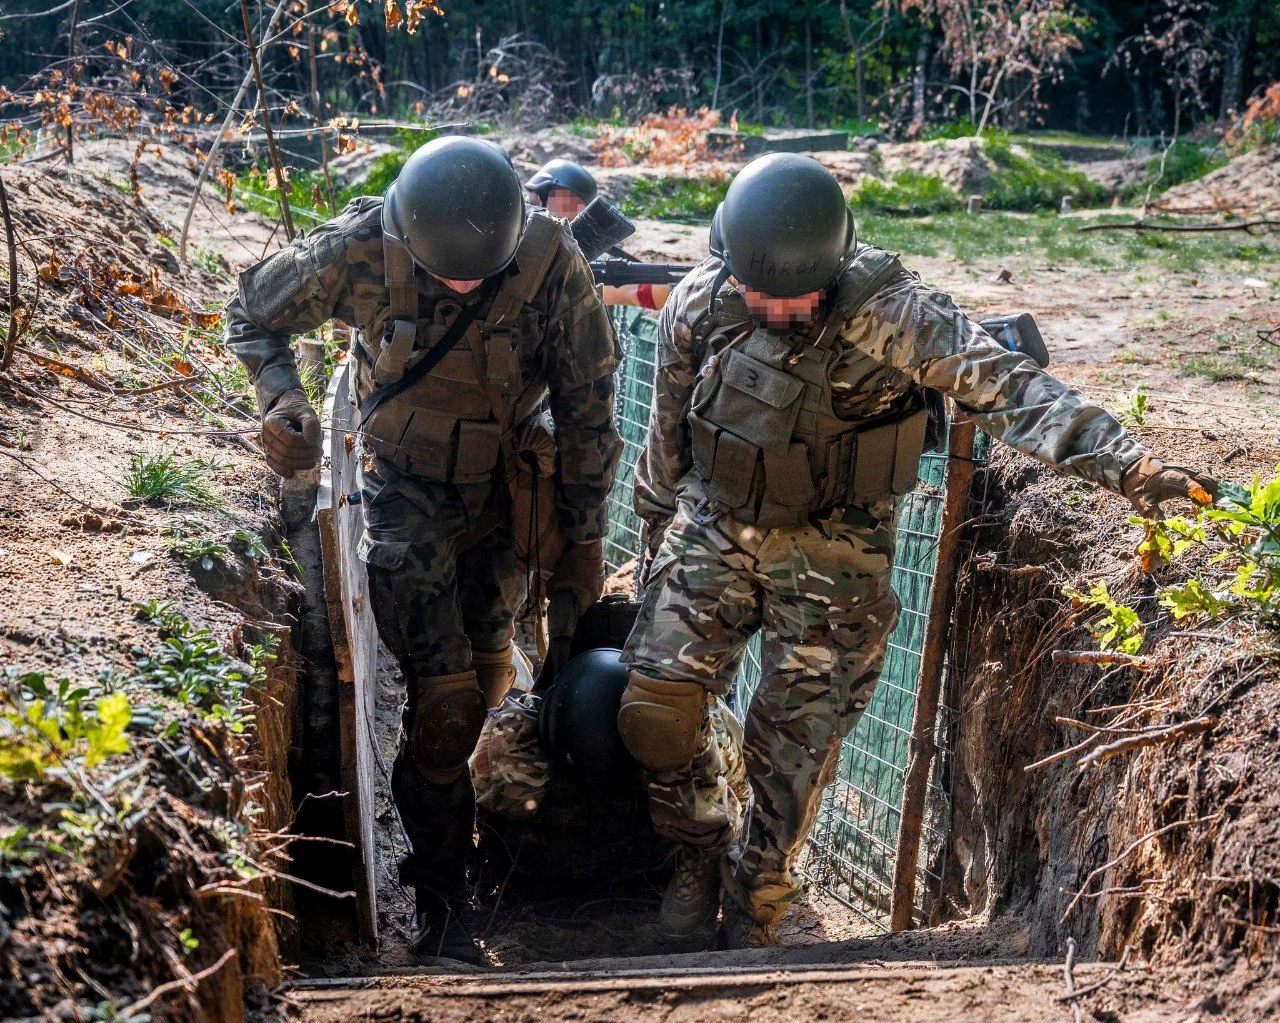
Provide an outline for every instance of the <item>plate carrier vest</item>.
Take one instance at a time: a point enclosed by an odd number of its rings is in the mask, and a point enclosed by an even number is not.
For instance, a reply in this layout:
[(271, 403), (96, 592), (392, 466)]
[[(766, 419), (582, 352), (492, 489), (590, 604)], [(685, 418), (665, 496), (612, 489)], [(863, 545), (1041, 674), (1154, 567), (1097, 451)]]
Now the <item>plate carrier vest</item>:
[[(896, 255), (870, 246), (860, 246), (842, 273), (835, 303), (815, 337), (797, 350), (792, 339), (757, 328), (742, 336), (743, 322), (725, 323), (713, 312), (694, 328), (695, 338), (704, 344), (703, 364), (689, 413), (693, 461), (710, 503), (739, 521), (767, 528), (797, 527), (817, 515), (848, 504), (860, 504), (910, 492), (915, 487), (928, 419), (922, 394), (910, 395), (899, 407), (873, 419), (845, 420), (834, 415), (830, 375), (841, 326), (902, 268)], [(717, 353), (710, 340), (732, 334)]]
[[(362, 428), (364, 446), (403, 472), (435, 482), (480, 483), (491, 479), (503, 454), (508, 476), (516, 470), (510, 442), (515, 426), (538, 411), (548, 391), (541, 373), (524, 382), (521, 375), (519, 314), (539, 291), (561, 244), (562, 224), (548, 215), (535, 211), (529, 218), (513, 260), (515, 273), (508, 267), (484, 318), (473, 321), (456, 344), (424, 378), (374, 408)], [(393, 383), (444, 335), (462, 307), (445, 299), (436, 305), (433, 320), (420, 319), (413, 260), (406, 246), (384, 234), (385, 281), (389, 296), (389, 324), (378, 348), (372, 339), (363, 339), (364, 352), (372, 363), (371, 371), (359, 374), (358, 399), (365, 400), (378, 387)]]

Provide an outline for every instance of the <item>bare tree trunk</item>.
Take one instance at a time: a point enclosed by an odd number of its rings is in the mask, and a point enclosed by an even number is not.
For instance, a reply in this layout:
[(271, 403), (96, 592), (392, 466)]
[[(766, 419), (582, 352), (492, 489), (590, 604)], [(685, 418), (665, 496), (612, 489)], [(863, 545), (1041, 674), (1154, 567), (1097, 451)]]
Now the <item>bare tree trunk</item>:
[(716, 46), (716, 65), (715, 80), (711, 107), (714, 111), (719, 109), (719, 96), (722, 79), (723, 57), (723, 46), (726, 23), (732, 0), (722, 0)]
[(912, 93), (912, 117), (908, 131), (909, 137), (915, 137), (923, 132), (925, 121), (925, 99), (931, 28), (921, 19), (920, 34), (917, 48)]
[(247, 0), (240, 0), (244, 30), (251, 60), (251, 66), (258, 93), (258, 100), (262, 110), (264, 128), (269, 154), (275, 173), (282, 219), (287, 239), (291, 242), (295, 234), (289, 204), (290, 185), (283, 168), (273, 134), (268, 96), (266, 92), (261, 72), (257, 46), (254, 38)]
[(805, 23), (805, 83), (806, 117), (807, 128), (811, 130), (815, 129), (814, 95), (814, 75), (812, 61), (812, 44), (811, 21), (807, 17)]
[(866, 102), (864, 76), (864, 50), (859, 46), (855, 51), (855, 77), (856, 107), (857, 117), (860, 123), (866, 122)]
[[(68, 56), (69, 60), (68, 75), (74, 83), (75, 67), (76, 35), (78, 27), (78, 17), (80, 6), (80, 0), (76, 0), (70, 16), (68, 39)], [(74, 163), (74, 113), (69, 113), (69, 122), (66, 131), (66, 158), (68, 166)]]
[(1246, 55), (1252, 31), (1252, 11), (1250, 10), (1243, 22), (1232, 26), (1227, 32), (1226, 47), (1226, 56), (1223, 69), (1222, 90), (1219, 113), (1220, 118), (1227, 118), (1232, 111), (1238, 111), (1241, 107)]

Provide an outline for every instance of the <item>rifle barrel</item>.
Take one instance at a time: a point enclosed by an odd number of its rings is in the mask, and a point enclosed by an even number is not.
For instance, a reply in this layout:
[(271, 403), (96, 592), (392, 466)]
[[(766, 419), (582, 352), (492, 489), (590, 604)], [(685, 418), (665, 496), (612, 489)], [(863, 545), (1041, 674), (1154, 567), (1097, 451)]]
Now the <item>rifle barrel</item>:
[(692, 266), (673, 264), (651, 263), (618, 259), (605, 259), (590, 263), (597, 283), (609, 286), (618, 287), (640, 284), (677, 284), (692, 270)]

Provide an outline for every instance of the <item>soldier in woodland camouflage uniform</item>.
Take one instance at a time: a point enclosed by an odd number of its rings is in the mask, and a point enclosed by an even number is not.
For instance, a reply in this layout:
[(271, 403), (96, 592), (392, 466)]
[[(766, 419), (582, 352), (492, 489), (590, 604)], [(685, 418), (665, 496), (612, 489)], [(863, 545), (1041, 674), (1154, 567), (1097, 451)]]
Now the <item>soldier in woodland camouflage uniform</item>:
[[(898, 500), (913, 487), (924, 434), (923, 388), (946, 392), (990, 434), (1056, 468), (1126, 496), (1146, 515), (1196, 483), (1212, 491), (1214, 480), (1155, 460), (1111, 415), (999, 343), (891, 255), (853, 240), (853, 224), (837, 183), (818, 163), (803, 157), (778, 154), (755, 161), (735, 179), (712, 225), (712, 253), (677, 288), (661, 314), (655, 392), (647, 446), (637, 469), (635, 499), (652, 551), (642, 612), (622, 658), (634, 668), (618, 720), (625, 742), (648, 770), (654, 828), (686, 845), (680, 868), (664, 898), (659, 924), (673, 939), (710, 936), (723, 875), (723, 938), (731, 947), (775, 942), (771, 929), (798, 892), (793, 870), (847, 736), (871, 699), (900, 606), (890, 586)], [(763, 678), (746, 715), (744, 755), (754, 799), (736, 865), (722, 855), (743, 823), (743, 807), (725, 782), (708, 710), (730, 687), (750, 635), (763, 636)]]
[(513, 616), (525, 598), (525, 569), (516, 563), (507, 482), (520, 458), (511, 438), (549, 401), (557, 468), (555, 508), (542, 508), (542, 516), (557, 518), (566, 544), (547, 589), (571, 591), (581, 611), (599, 598), (605, 504), (621, 445), (612, 417), (616, 340), (586, 263), (564, 222), (525, 207), (519, 180), (497, 148), (465, 137), (430, 142), (409, 159), (385, 201), (367, 197), (245, 273), (227, 312), (227, 345), (246, 365), (256, 388), (268, 463), (283, 477), (319, 462), (319, 425), (300, 385), (288, 339), (336, 317), (361, 329), (352, 353), (364, 459), (362, 487), (365, 528), (358, 554), (368, 567), (371, 603), (380, 636), (399, 661), (409, 695), (391, 790), (412, 842), (412, 853), (401, 865), (402, 882), (416, 887), (418, 951), (475, 960), (480, 953), (456, 924), (473, 846), (474, 796), (466, 765), (489, 706), (497, 704), (513, 680)]

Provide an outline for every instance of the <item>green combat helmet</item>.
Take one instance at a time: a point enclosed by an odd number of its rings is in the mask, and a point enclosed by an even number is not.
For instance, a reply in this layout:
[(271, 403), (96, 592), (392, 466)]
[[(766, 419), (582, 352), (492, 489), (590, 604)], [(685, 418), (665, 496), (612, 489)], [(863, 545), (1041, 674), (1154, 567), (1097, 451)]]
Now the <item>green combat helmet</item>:
[(518, 177), (498, 149), (487, 141), (451, 135), (425, 144), (411, 155), (386, 195), (382, 215), (383, 231), (406, 246), (415, 262), (437, 277), (449, 280), (481, 280), (502, 271), (512, 260), (524, 230), (525, 206)]
[(574, 194), (585, 204), (589, 204), (598, 195), (598, 186), (593, 176), (580, 165), (572, 161), (564, 159), (553, 159), (541, 167), (524, 186), (527, 191), (538, 197), (539, 201), (545, 204), (549, 190), (553, 187), (563, 188)]
[(734, 179), (714, 216), (710, 234), (710, 251), (723, 261), (736, 280), (747, 287), (782, 299), (814, 292), (830, 283), (842, 269), (855, 241), (854, 221), (838, 182), (828, 170), (810, 157), (782, 153), (763, 156), (751, 162)]

